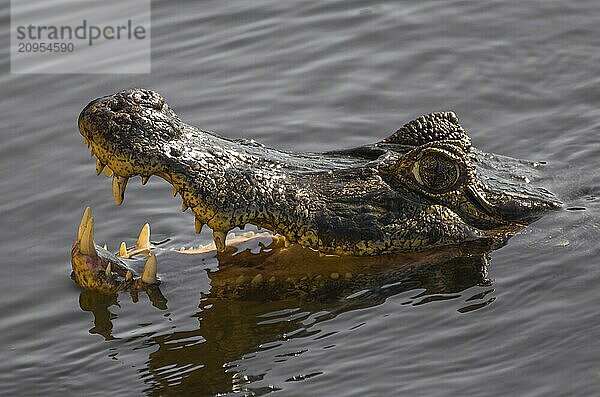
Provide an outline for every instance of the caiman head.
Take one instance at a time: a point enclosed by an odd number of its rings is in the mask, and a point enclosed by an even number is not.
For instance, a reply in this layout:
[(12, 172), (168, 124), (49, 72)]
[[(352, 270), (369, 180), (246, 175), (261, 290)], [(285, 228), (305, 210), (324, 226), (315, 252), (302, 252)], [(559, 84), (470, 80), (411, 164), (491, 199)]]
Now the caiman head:
[(79, 115), (79, 129), (97, 161), (97, 174), (105, 169), (112, 178), (113, 195), (118, 206), (122, 201), (129, 178), (140, 175), (143, 185), (152, 174), (164, 178), (182, 196), (184, 210), (190, 206), (195, 216), (197, 233), (205, 223), (212, 229), (217, 249), (225, 250), (227, 231), (252, 224), (284, 236), (287, 241), (328, 254), (360, 256), (423, 250), (510, 235), (561, 204), (550, 192), (530, 186), (537, 164), (481, 152), (471, 146), (470, 139), (453, 112), (430, 113), (408, 123), (383, 141), (354, 149), (323, 153), (293, 153), (272, 149), (251, 140), (224, 138), (182, 122), (159, 93), (143, 89), (131, 89), (97, 99), (89, 103)]

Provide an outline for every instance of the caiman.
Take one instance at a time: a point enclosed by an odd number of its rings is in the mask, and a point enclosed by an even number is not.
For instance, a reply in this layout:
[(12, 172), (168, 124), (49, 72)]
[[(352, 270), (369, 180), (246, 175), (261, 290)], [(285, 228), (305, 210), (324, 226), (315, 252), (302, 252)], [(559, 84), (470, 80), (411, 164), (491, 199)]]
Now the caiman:
[[(182, 209), (191, 208), (194, 214), (197, 234), (205, 224), (212, 229), (216, 249), (220, 252), (226, 251), (228, 231), (251, 224), (270, 231), (287, 246), (292, 244), (326, 255), (361, 257), (445, 249), (475, 242), (501, 240), (505, 239), (551, 210), (560, 208), (561, 202), (546, 189), (531, 186), (530, 181), (540, 163), (520, 160), (480, 151), (471, 145), (471, 140), (452, 111), (431, 113), (409, 122), (388, 137), (376, 143), (355, 148), (321, 153), (295, 153), (269, 148), (252, 140), (226, 138), (183, 123), (159, 93), (144, 89), (130, 89), (93, 100), (82, 111), (78, 120), (79, 130), (92, 154), (97, 157), (96, 172), (112, 176), (113, 197), (118, 206), (123, 202), (126, 185), (131, 177), (140, 176), (144, 185), (153, 174), (166, 180), (182, 198)], [(76, 280), (80, 285), (95, 288), (100, 280), (90, 280), (97, 274), (109, 289), (140, 288), (157, 282), (155, 261), (151, 254), (143, 277), (136, 279), (114, 256), (93, 243), (93, 220), (88, 214), (83, 217), (78, 240), (73, 247), (73, 267)], [(96, 263), (90, 276), (78, 270), (82, 257), (85, 263)], [(129, 256), (128, 250), (123, 246), (120, 254)], [(115, 282), (115, 273), (122, 277)]]

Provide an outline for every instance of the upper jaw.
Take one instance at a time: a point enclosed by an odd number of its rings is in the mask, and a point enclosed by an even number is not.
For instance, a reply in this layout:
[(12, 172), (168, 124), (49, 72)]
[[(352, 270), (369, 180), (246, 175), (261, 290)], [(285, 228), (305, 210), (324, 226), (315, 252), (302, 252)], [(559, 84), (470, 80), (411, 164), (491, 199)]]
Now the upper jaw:
[[(183, 210), (191, 207), (196, 219), (196, 232), (200, 232), (204, 223), (213, 228), (215, 243), (220, 250), (224, 250), (226, 236), (229, 230), (250, 223), (260, 226), (270, 226), (270, 203), (278, 201), (277, 197), (286, 193), (281, 183), (283, 170), (276, 163), (265, 161), (262, 168), (258, 166), (256, 144), (243, 148), (235, 143), (208, 133), (194, 134), (196, 130), (182, 122), (168, 107), (160, 95), (151, 91), (141, 90), (130, 90), (93, 100), (84, 108), (79, 117), (79, 129), (93, 155), (97, 157), (96, 173), (104, 171), (112, 178), (113, 197), (117, 205), (122, 204), (129, 177), (141, 176), (143, 185), (151, 175), (157, 175), (173, 185), (174, 195), (181, 194)], [(269, 188), (264, 187), (264, 182), (269, 183)], [(187, 133), (186, 139), (179, 139)], [(189, 139), (195, 139), (196, 146)], [(234, 162), (238, 167), (231, 167)]]

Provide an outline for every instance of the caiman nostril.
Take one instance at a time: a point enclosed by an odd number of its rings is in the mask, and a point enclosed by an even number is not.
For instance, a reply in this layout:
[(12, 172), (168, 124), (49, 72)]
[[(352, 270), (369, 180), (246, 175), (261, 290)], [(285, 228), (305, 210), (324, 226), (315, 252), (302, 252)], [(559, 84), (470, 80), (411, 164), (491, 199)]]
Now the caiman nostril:
[(111, 99), (107, 101), (106, 105), (110, 110), (114, 112), (118, 112), (122, 111), (125, 107), (125, 104), (121, 101), (115, 98), (111, 98)]
[(164, 98), (156, 92), (148, 90), (142, 89), (131, 89), (123, 92), (125, 98), (128, 98), (129, 101), (137, 105), (146, 107), (151, 108), (155, 110), (161, 110), (165, 102)]

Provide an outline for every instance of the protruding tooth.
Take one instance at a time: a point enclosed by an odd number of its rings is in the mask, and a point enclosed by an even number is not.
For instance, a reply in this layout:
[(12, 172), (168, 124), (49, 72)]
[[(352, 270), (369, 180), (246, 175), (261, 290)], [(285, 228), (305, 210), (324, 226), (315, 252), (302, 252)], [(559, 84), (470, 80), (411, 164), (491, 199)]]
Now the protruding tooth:
[(90, 157), (94, 157), (94, 150), (93, 146), (90, 146)]
[(91, 217), (89, 217), (86, 223), (80, 242), (80, 252), (85, 255), (93, 256), (97, 256), (97, 252), (94, 243), (94, 219)]
[(173, 185), (173, 197), (175, 197), (177, 195), (178, 191), (177, 186), (175, 185)]
[(125, 242), (121, 242), (119, 249), (119, 256), (123, 258), (128, 258), (129, 256), (127, 250), (126, 244)]
[(128, 270), (125, 276), (125, 280), (127, 281), (131, 281), (133, 277), (132, 271)]
[(200, 234), (203, 226), (202, 222), (197, 218), (195, 218), (195, 232), (196, 234)]
[(141, 279), (144, 283), (149, 284), (156, 284), (158, 281), (156, 276), (157, 274), (157, 263), (156, 256), (151, 252), (146, 262)]
[(106, 167), (105, 169), (105, 173), (106, 177), (109, 177), (113, 176), (113, 172), (111, 168), (110, 167)]
[(106, 276), (110, 276), (112, 272), (111, 267), (111, 263), (109, 262), (106, 267), (105, 272), (105, 274)]
[(89, 140), (85, 137), (84, 136), (84, 141), (88, 148), (89, 148), (91, 144)]
[(137, 250), (138, 249), (149, 249), (150, 247), (150, 227), (148, 223), (146, 223), (142, 228), (139, 235), (136, 245)]
[(91, 215), (91, 211), (90, 207), (86, 207), (83, 214), (78, 230), (78, 241), (80, 241), (83, 234), (83, 232), (87, 224), (87, 222)]
[(189, 208), (187, 204), (186, 203), (182, 201), (182, 212), (184, 212)]
[(96, 161), (96, 171), (97, 175), (100, 175), (102, 172), (105, 166), (98, 158)]
[(150, 178), (150, 176), (142, 176), (141, 179), (141, 183), (142, 185), (146, 185), (148, 181)]
[(108, 250), (108, 248), (107, 244), (104, 244), (103, 247), (103, 249)]
[(218, 252), (224, 252), (226, 247), (226, 235), (224, 232), (218, 231), (213, 231), (213, 236), (214, 242)]
[(124, 199), (125, 188), (127, 184), (128, 178), (115, 175), (113, 175), (112, 184), (113, 194), (116, 205), (121, 205)]

